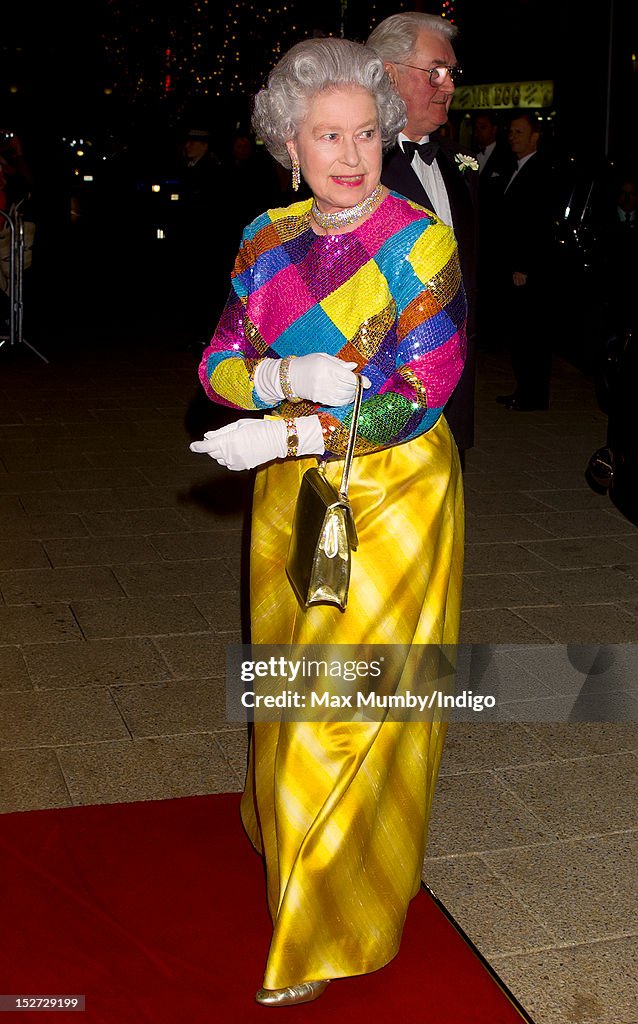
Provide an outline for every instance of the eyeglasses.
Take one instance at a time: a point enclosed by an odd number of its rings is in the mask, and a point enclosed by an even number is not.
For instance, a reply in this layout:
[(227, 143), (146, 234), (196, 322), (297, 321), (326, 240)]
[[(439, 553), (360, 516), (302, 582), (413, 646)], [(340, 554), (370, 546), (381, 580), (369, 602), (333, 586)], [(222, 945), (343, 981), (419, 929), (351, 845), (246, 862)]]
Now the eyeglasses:
[(394, 63), (417, 70), (421, 71), (429, 76), (429, 83), (431, 87), (438, 88), (442, 86), (449, 76), (456, 86), (462, 76), (463, 72), (461, 67), (457, 65), (453, 66), (439, 65), (429, 69), (420, 67), (413, 65), (395, 61)]

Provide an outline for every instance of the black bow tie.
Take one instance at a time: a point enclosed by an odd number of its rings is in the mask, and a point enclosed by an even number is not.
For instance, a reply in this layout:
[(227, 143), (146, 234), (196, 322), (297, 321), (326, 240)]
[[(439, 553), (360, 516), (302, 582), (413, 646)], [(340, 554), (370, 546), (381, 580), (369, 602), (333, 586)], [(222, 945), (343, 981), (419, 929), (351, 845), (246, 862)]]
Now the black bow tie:
[(415, 152), (418, 152), (419, 156), (426, 164), (431, 165), (434, 160), (439, 147), (439, 143), (435, 141), (430, 141), (423, 143), (418, 143), (410, 141), (403, 141), (402, 144), (403, 151), (411, 164)]

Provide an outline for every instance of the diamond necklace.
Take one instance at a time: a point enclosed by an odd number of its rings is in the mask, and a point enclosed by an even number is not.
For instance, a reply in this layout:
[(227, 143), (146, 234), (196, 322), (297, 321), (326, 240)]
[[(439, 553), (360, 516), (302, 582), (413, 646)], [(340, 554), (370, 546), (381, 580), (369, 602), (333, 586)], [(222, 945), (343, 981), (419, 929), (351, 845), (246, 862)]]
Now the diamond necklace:
[(380, 182), (367, 197), (355, 206), (333, 213), (322, 213), (318, 208), (314, 199), (312, 204), (311, 213), (317, 224), (323, 228), (338, 228), (350, 225), (368, 214), (378, 206), (382, 197), (383, 187)]

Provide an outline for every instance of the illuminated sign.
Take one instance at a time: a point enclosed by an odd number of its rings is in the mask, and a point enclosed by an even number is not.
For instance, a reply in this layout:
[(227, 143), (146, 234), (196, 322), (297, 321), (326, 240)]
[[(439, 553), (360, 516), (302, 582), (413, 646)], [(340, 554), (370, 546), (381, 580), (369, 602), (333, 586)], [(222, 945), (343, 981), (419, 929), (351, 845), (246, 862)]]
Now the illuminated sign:
[(550, 80), (543, 81), (517, 82), (473, 85), (456, 87), (451, 108), (461, 110), (471, 110), (488, 109), (492, 110), (521, 108), (538, 109), (552, 106), (554, 101), (554, 83)]

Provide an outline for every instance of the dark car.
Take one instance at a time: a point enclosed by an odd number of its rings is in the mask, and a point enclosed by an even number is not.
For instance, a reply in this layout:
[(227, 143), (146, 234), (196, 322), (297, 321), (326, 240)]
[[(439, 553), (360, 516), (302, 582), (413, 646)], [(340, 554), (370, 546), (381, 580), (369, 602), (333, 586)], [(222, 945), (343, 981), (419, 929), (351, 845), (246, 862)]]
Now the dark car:
[(638, 419), (636, 415), (636, 383), (638, 379), (638, 331), (633, 327), (612, 338), (609, 345), (605, 384), (608, 425), (606, 444), (592, 455), (586, 471), (587, 480), (594, 489), (602, 493), (608, 491), (614, 504), (630, 521), (638, 525)]

